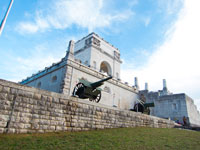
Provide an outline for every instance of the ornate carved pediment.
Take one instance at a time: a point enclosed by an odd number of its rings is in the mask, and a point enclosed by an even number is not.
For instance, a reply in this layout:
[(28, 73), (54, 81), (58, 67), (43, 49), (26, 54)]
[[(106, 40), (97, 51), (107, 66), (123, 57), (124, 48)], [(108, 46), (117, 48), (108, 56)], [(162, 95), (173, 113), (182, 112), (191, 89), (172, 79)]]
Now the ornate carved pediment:
[(90, 46), (92, 42), (92, 37), (89, 38), (85, 40), (85, 44), (86, 46)]
[(100, 40), (98, 40), (98, 39), (94, 37), (91, 37), (85, 40), (85, 45), (87, 46), (91, 46), (92, 44), (96, 46), (100, 47)]
[(98, 38), (93, 37), (92, 39), (92, 43), (97, 46), (100, 47), (100, 40), (96, 39)]

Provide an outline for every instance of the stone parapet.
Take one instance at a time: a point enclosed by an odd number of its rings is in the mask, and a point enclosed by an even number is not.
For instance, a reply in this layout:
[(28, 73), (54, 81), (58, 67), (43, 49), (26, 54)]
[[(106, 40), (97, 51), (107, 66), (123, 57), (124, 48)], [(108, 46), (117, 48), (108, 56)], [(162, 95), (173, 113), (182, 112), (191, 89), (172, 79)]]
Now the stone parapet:
[(121, 110), (117, 108), (107, 106), (100, 104), (94, 103), (89, 101), (67, 96), (65, 95), (38, 89), (3, 80), (0, 80), (0, 133), (32, 133), (37, 132), (42, 133), (46, 132), (69, 131), (79, 131), (95, 129), (115, 128), (128, 127), (144, 126), (148, 127), (165, 128), (170, 128), (174, 127), (174, 122), (169, 120), (162, 119), (157, 117), (150, 116), (139, 113), (129, 111)]

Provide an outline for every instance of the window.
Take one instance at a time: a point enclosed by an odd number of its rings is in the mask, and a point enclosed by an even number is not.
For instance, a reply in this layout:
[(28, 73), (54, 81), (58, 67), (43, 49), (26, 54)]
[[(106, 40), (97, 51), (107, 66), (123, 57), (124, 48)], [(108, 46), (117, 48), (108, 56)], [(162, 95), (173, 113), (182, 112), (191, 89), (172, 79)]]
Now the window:
[(55, 83), (57, 80), (57, 76), (53, 76), (52, 79), (52, 81), (50, 82)]
[(40, 81), (37, 85), (37, 88), (41, 88), (41, 83)]
[(96, 68), (96, 61), (93, 61), (93, 66), (95, 70)]
[(175, 110), (177, 110), (177, 104), (175, 103), (172, 104), (172, 109)]
[(111, 91), (109, 87), (107, 86), (105, 86), (104, 89), (105, 92), (110, 93), (111, 93)]

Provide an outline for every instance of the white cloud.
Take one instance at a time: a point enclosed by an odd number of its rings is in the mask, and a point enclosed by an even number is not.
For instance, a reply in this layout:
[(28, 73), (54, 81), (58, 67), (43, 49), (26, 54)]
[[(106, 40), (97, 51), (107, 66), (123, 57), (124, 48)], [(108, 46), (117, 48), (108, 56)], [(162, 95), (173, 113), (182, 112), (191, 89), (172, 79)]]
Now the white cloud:
[(106, 1), (102, 0), (58, 0), (53, 2), (50, 8), (46, 11), (46, 15), (42, 10), (36, 13), (35, 21), (33, 22), (22, 22), (17, 26), (17, 30), (21, 33), (35, 33), (41, 30), (43, 31), (49, 28), (64, 29), (68, 28), (69, 27), (74, 24), (80, 27), (87, 28), (90, 33), (94, 29), (96, 28), (107, 27), (111, 25), (114, 22), (122, 21), (127, 19), (134, 13), (130, 10), (124, 10), (123, 12), (113, 13), (105, 13), (104, 10), (104, 3), (106, 3)]
[(38, 31), (39, 29), (39, 27), (35, 24), (34, 24), (27, 22), (21, 22), (21, 24), (20, 22), (16, 28), (17, 31), (21, 33), (34, 33)]
[(40, 44), (32, 48), (30, 49), (32, 50), (27, 50), (29, 55), (26, 57), (22, 56), (18, 56), (18, 55), (8, 51), (7, 54), (2, 54), (7, 60), (8, 61), (4, 61), (2, 69), (6, 73), (1, 72), (1, 76), (6, 76), (3, 78), (12, 81), (17, 82), (23, 79), (28, 76), (31, 76), (33, 72), (34, 73), (38, 72), (38, 71), (43, 69), (48, 66), (49, 66), (53, 63), (59, 62), (61, 58), (64, 57), (65, 53), (64, 51), (62, 52), (60, 52), (60, 48), (58, 45), (56, 51), (54, 52), (49, 53), (49, 46), (46, 44)]
[(149, 86), (150, 90), (155, 90), (162, 89), (162, 78), (167, 80), (169, 90), (175, 93), (180, 93), (184, 92), (185, 93), (194, 99), (200, 109), (200, 104), (197, 99), (200, 99), (200, 95), (199, 91), (200, 85), (200, 71), (199, 67), (200, 63), (200, 41), (199, 43), (200, 35), (200, 22), (199, 17), (200, 11), (199, 7), (200, 5), (200, 1), (196, 0), (184, 0), (184, 8), (180, 11), (178, 19), (171, 28), (167, 31), (166, 38), (165, 42), (161, 45), (157, 47), (156, 51), (150, 56), (147, 64), (141, 67), (134, 70), (128, 69), (122, 71), (122, 78), (129, 79), (133, 84), (133, 76), (137, 76), (141, 82), (140, 81), (140, 85), (144, 85), (144, 82), (149, 82)]
[(138, 4), (138, 0), (130, 0), (128, 1), (129, 7), (132, 7)]
[(151, 18), (149, 17), (147, 17), (143, 19), (145, 27), (147, 27), (149, 24), (151, 20)]
[[(20, 22), (16, 27), (16, 29), (19, 33), (24, 34), (30, 34), (35, 33), (39, 31), (43, 31), (49, 28), (50, 26), (47, 20), (42, 18), (42, 14), (38, 11), (37, 10), (34, 22)], [(27, 16), (27, 12), (26, 11), (25, 16)], [(29, 13), (28, 15), (30, 15)]]
[(52, 63), (55, 63), (59, 61), (66, 55), (66, 51), (63, 49), (66, 49), (68, 45), (69, 40), (73, 39), (75, 41), (83, 37), (83, 34), (79, 34), (78, 36), (68, 36), (63, 38), (57, 38), (56, 42), (54, 41), (53, 40), (54, 44), (52, 46), (51, 42), (53, 41), (41, 42), (35, 45), (28, 47), (20, 49), (25, 52), (24, 53), (24, 54), (19, 55), (19, 53), (15, 53), (13, 49), (9, 49), (6, 51), (1, 51), (1, 47), (0, 49), (1, 53), (1, 60), (0, 64), (1, 68), (0, 77), (6, 80), (17, 82), (22, 80), (29, 76), (30, 76), (34, 73), (36, 73), (40, 70), (42, 70), (46, 67), (48, 67), (52, 65)]
[(183, 0), (157, 0), (158, 2), (159, 8), (160, 6), (161, 11), (163, 11), (163, 9), (167, 11), (166, 12), (169, 14), (172, 14), (176, 12), (177, 12), (178, 9), (176, 8), (180, 8), (182, 3), (185, 1)]
[(31, 51), (30, 57), (27, 58), (17, 57), (16, 60), (20, 67), (23, 68), (24, 71), (29, 72), (35, 70), (39, 70), (43, 69), (47, 66), (49, 66), (53, 63), (59, 61), (60, 57), (57, 57), (50, 53), (47, 52), (50, 50), (48, 50), (46, 45), (44, 44), (42, 45), (37, 45), (32, 52)]

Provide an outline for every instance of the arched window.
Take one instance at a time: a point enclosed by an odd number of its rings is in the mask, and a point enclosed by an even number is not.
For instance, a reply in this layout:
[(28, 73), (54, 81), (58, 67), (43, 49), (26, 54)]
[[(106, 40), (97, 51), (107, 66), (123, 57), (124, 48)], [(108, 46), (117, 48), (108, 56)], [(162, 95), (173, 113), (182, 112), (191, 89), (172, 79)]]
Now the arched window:
[(37, 85), (37, 88), (41, 88), (41, 83), (40, 81)]
[(54, 83), (57, 81), (57, 76), (53, 76), (51, 82)]
[(100, 66), (100, 72), (107, 73), (109, 75), (111, 75), (112, 74), (111, 69), (111, 68), (108, 62), (104, 61), (103, 61)]

